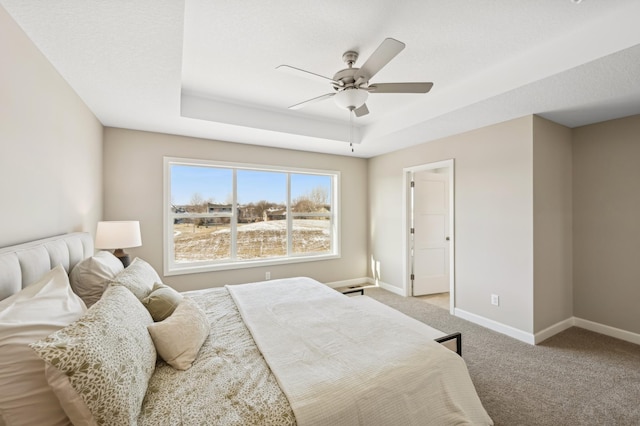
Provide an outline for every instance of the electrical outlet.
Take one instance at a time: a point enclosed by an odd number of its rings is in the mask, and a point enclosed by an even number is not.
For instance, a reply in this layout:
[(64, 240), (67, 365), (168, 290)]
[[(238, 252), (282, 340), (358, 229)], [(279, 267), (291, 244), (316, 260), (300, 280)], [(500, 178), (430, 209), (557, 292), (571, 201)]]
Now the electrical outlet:
[(491, 297), (491, 304), (497, 306), (499, 306), (499, 296), (495, 294), (492, 294)]
[(270, 272), (266, 272), (265, 275), (265, 280), (270, 280), (271, 277)]

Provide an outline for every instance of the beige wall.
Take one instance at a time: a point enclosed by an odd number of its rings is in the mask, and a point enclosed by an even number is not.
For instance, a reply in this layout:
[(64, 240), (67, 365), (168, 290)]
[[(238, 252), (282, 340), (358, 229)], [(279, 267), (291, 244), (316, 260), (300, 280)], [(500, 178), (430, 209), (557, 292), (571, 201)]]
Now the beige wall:
[(573, 132), (573, 157), (574, 251), (574, 313), (576, 317), (636, 333), (640, 332), (640, 115), (577, 128)]
[(106, 128), (104, 146), (105, 220), (140, 220), (144, 246), (127, 251), (148, 261), (159, 271), (163, 271), (163, 204), (163, 157), (167, 156), (318, 169), (337, 170), (341, 172), (340, 194), (342, 235), (340, 259), (184, 275), (166, 277), (165, 281), (179, 290), (185, 290), (264, 280), (266, 270), (270, 272), (272, 279), (303, 275), (312, 277), (322, 282), (330, 282), (360, 278), (367, 276), (367, 160), (344, 156), (338, 156), (263, 147), (154, 133), (111, 128)]
[(572, 252), (572, 137), (570, 129), (539, 117), (533, 116), (533, 154), (534, 262), (534, 333), (573, 317)]
[(102, 125), (7, 13), (4, 8), (0, 7), (0, 106), (0, 247), (33, 239), (74, 231), (88, 231), (94, 233), (96, 225), (102, 214)]
[[(569, 130), (537, 117), (525, 117), (366, 160), (110, 128), (104, 129), (97, 119), (5, 11), (0, 6), (0, 196), (0, 246), (78, 230), (93, 232), (104, 211), (105, 219), (140, 219), (145, 245), (132, 251), (162, 270), (162, 156), (172, 156), (340, 170), (342, 174), (342, 259), (336, 260), (169, 277), (165, 280), (181, 290), (263, 279), (267, 268), (274, 278), (306, 274), (326, 283), (365, 276), (369, 256), (380, 262), (381, 281), (398, 288), (403, 287), (402, 228), (403, 168), (454, 158), (456, 171), (456, 305), (460, 309), (526, 332), (536, 332), (572, 316), (640, 334), (638, 310), (640, 266), (640, 190), (640, 115)], [(489, 305), (490, 294), (500, 295), (500, 308)]]
[[(370, 255), (380, 263), (380, 280), (389, 285), (401, 288), (404, 269), (402, 223), (403, 168), (455, 158), (455, 240), (456, 308), (527, 332), (533, 332), (533, 242), (532, 117), (530, 116), (424, 144), (370, 159), (369, 168), (370, 226)], [(501, 307), (496, 307), (490, 304), (491, 293), (500, 295)]]

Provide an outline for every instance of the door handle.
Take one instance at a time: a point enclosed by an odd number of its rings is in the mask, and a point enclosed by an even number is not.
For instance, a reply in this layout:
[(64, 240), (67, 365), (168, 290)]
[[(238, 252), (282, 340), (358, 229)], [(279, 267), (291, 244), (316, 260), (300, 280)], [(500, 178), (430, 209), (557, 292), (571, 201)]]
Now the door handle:
[(449, 241), (450, 239), (451, 238), (447, 236), (446, 239), (446, 241)]

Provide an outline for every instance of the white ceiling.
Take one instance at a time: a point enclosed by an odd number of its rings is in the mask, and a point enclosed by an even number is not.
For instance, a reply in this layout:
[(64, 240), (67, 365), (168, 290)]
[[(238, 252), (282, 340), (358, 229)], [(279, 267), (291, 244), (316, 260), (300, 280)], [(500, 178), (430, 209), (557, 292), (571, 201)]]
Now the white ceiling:
[[(529, 114), (537, 114), (567, 126), (573, 127), (640, 113), (640, 32), (637, 27), (640, 5), (638, 0), (461, 0), (354, 0), (346, 1), (324, 0), (182, 0), (61, 0), (0, 0), (2, 4), (106, 127), (111, 126), (310, 151), (369, 157)], [(370, 94), (367, 104), (371, 114), (354, 119), (354, 132), (350, 133), (348, 111), (337, 107), (330, 99), (293, 111), (286, 107), (331, 91), (330, 84), (277, 70), (279, 64), (287, 64), (330, 77), (345, 66), (341, 55), (348, 50), (360, 52), (359, 67), (387, 36), (406, 42), (406, 48), (370, 81), (375, 82), (434, 81), (434, 87), (429, 94)], [(356, 143), (353, 155), (347, 145), (351, 136)]]

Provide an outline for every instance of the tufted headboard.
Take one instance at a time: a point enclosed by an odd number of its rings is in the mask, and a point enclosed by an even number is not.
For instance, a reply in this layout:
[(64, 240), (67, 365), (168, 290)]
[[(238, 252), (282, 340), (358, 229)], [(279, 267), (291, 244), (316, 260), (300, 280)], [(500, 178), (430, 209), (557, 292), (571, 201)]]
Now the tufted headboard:
[(94, 246), (92, 236), (85, 232), (78, 232), (37, 240), (22, 244), (0, 248), (0, 300), (4, 299), (36, 281), (55, 266), (62, 264), (68, 274), (79, 261), (94, 255)]

